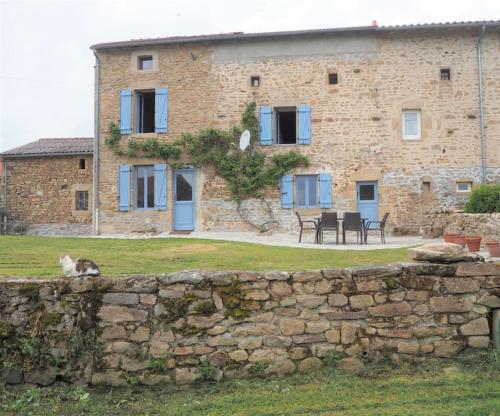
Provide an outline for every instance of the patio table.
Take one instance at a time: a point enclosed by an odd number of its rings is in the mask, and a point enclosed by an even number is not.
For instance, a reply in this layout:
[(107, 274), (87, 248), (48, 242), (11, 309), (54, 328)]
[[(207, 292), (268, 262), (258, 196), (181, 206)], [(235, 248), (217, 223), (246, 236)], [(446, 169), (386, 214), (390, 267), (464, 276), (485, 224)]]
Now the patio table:
[[(321, 230), (321, 217), (316, 217), (314, 218), (317, 222), (317, 226), (316, 230), (315, 243), (317, 244), (321, 244), (320, 238), (319, 238)], [(362, 216), (361, 220), (362, 222), (363, 234), (362, 238), (365, 244), (367, 244), (367, 240), (368, 230), (366, 227), (366, 225), (369, 220), (369, 218), (363, 218)], [(343, 221), (343, 218), (338, 218), (337, 221), (339, 223)], [(345, 243), (345, 241), (342, 242)]]

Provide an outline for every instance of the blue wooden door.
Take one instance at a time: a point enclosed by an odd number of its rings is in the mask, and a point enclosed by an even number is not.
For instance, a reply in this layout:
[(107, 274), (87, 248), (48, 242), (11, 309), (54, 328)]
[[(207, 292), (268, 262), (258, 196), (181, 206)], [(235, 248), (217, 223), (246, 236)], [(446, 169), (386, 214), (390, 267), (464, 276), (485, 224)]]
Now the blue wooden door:
[(357, 210), (361, 213), (361, 217), (369, 220), (370, 221), (378, 221), (378, 195), (377, 182), (357, 182)]
[(173, 180), (174, 180), (174, 230), (194, 230), (195, 214), (195, 178), (194, 169), (188, 168), (176, 169)]

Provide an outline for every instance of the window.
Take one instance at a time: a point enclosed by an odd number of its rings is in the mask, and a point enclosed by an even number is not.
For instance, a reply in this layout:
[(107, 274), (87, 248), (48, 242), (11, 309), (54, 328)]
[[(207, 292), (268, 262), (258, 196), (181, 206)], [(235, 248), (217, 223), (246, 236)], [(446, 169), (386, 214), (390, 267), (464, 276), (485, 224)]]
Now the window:
[(462, 181), (456, 183), (456, 192), (461, 193), (468, 193), (472, 191), (472, 182), (470, 181)]
[(329, 73), (328, 76), (328, 81), (330, 85), (334, 85), (338, 84), (338, 78), (337, 73)]
[(136, 133), (151, 133), (155, 132), (155, 91), (135, 91), (135, 121)]
[(260, 85), (260, 77), (258, 76), (252, 76), (250, 80), (251, 80), (251, 87), (259, 87)]
[(422, 189), (423, 193), (430, 193), (431, 189), (431, 182), (429, 181), (423, 181), (422, 184)]
[(318, 175), (300, 175), (296, 177), (296, 184), (295, 203), (297, 208), (311, 208), (318, 207)]
[(88, 210), (88, 191), (77, 191), (76, 194), (76, 210)]
[(136, 168), (136, 208), (141, 209), (150, 209), (154, 208), (154, 166), (140, 166)]
[(408, 140), (415, 140), (421, 138), (421, 114), (420, 110), (404, 110), (402, 119), (403, 131), (403, 139)]
[(279, 144), (296, 144), (297, 140), (296, 129), (296, 107), (285, 107), (283, 108), (275, 108), (276, 116), (276, 142)]
[(79, 159), (79, 169), (83, 169), (82, 170), (86, 168), (86, 160), (84, 159)]
[(451, 72), (449, 68), (445, 68), (440, 70), (440, 79), (443, 80), (451, 80)]
[(153, 57), (149, 55), (150, 56), (139, 56), (138, 59), (138, 69), (141, 70), (152, 70), (153, 68)]
[(358, 188), (359, 190), (359, 194), (358, 196), (360, 201), (374, 201), (375, 199), (375, 185), (373, 184), (359, 184)]

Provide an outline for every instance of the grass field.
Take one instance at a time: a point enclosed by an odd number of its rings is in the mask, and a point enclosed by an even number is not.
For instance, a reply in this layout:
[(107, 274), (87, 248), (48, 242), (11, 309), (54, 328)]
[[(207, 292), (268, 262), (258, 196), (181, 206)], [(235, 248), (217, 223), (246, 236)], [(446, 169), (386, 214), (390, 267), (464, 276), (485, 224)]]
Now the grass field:
[(330, 369), (319, 372), (278, 379), (233, 381), (187, 388), (170, 387), (154, 388), (102, 389), (98, 390), (81, 387), (55, 387), (22, 391), (0, 389), (0, 415), (78, 415), (175, 416), (236, 416), (243, 415), (290, 416), (295, 415), (376, 416), (445, 416), (498, 416), (500, 412), (500, 355), (492, 361), (490, 352), (467, 362), (435, 361), (410, 367), (400, 363), (391, 367), (370, 365), (363, 376), (345, 376)]
[(390, 249), (363, 251), (347, 251), (325, 250), (279, 247), (242, 243), (195, 239), (150, 239), (134, 240), (13, 236), (0, 236), (0, 276), (62, 276), (58, 258), (64, 254), (68, 254), (74, 258), (79, 257), (89, 258), (97, 262), (101, 268), (101, 273), (106, 276), (116, 276), (140, 273), (158, 273), (192, 269), (215, 270), (248, 270), (255, 271), (274, 270), (295, 271), (337, 267), (344, 267), (409, 261), (406, 249)]

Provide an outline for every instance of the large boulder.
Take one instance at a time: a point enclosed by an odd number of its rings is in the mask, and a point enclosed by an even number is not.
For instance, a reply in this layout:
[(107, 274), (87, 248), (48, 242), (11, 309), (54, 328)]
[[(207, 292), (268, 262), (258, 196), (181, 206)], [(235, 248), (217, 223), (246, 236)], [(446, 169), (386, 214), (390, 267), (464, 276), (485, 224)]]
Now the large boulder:
[(408, 252), (411, 258), (416, 261), (423, 261), (437, 263), (471, 262), (482, 262), (485, 260), (482, 256), (469, 252), (457, 244), (451, 243), (431, 243), (408, 249)]

